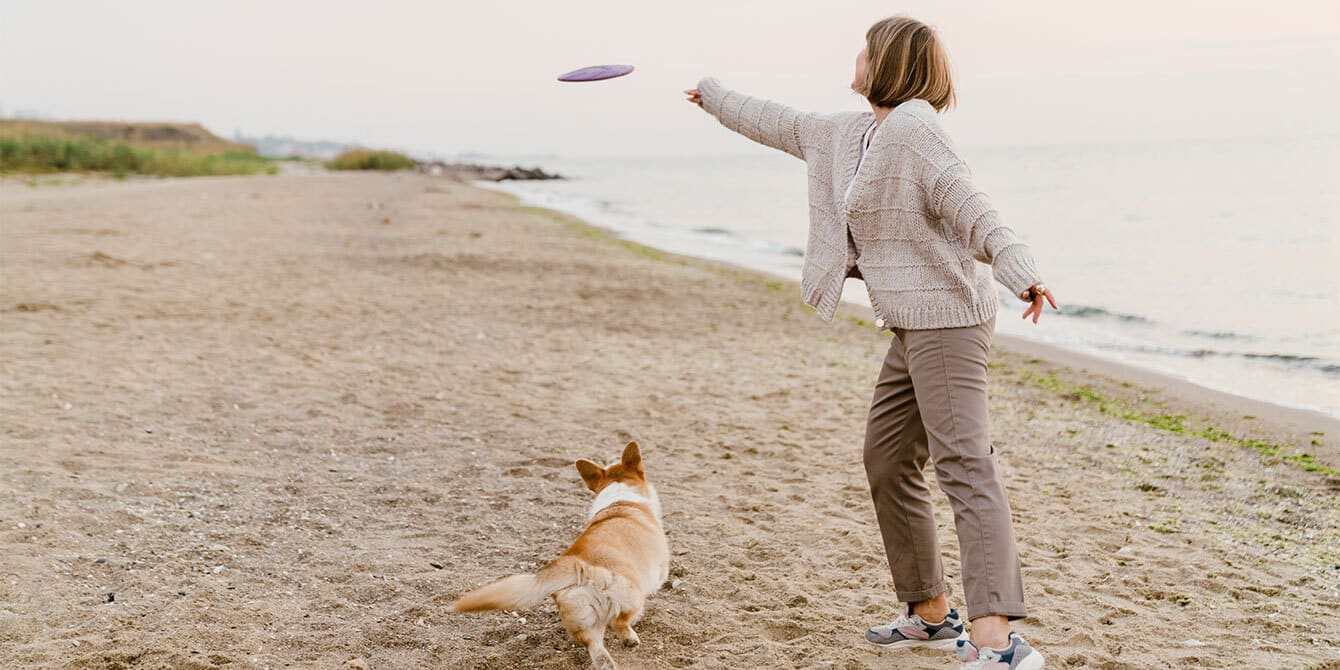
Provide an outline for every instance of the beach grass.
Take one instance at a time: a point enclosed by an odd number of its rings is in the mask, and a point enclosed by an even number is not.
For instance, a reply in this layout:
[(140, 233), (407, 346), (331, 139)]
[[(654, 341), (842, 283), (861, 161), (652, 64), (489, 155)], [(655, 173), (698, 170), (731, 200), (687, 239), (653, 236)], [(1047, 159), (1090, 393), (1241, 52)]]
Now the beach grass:
[(374, 170), (391, 171), (414, 168), (417, 164), (413, 159), (399, 152), (380, 150), (355, 149), (343, 152), (330, 161), (326, 162), (326, 168), (334, 170)]
[(1053, 392), (1068, 400), (1089, 405), (1102, 413), (1145, 424), (1163, 431), (1202, 438), (1215, 443), (1229, 444), (1254, 451), (1265, 458), (1289, 463), (1305, 471), (1340, 480), (1340, 470), (1320, 463), (1312, 453), (1297, 450), (1287, 445), (1247, 436), (1238, 436), (1215, 426), (1200, 422), (1195, 426), (1186, 414), (1147, 411), (1115, 398), (1106, 396), (1086, 386), (1063, 381), (1052, 373), (1041, 374), (1024, 368), (1018, 371), (1026, 381)]
[(80, 172), (103, 172), (119, 177), (135, 174), (168, 177), (273, 174), (279, 170), (272, 160), (247, 151), (198, 152), (185, 149), (138, 146), (126, 142), (86, 136), (38, 135), (20, 134), (0, 137), (0, 174), (38, 174)]

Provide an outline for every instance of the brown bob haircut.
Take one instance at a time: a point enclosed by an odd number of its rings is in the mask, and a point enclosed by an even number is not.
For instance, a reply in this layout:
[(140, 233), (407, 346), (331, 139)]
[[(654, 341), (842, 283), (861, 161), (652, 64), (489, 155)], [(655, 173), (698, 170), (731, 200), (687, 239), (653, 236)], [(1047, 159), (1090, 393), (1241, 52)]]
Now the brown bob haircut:
[(910, 99), (924, 99), (938, 111), (943, 111), (955, 105), (955, 93), (949, 61), (945, 49), (933, 28), (907, 16), (894, 16), (877, 22), (869, 28), (866, 35), (868, 64), (865, 78), (854, 90), (863, 95), (874, 105), (881, 107), (893, 107)]

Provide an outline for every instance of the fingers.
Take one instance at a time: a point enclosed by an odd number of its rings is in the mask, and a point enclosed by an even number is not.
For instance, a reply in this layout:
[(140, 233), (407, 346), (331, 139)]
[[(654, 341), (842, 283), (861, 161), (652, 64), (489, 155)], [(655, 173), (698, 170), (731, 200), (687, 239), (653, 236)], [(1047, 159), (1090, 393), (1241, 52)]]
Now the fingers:
[(1026, 299), (1030, 293), (1032, 297), (1031, 303), (1022, 315), (1022, 319), (1027, 319), (1031, 316), (1034, 324), (1038, 323), (1044, 308), (1045, 304), (1050, 304), (1052, 308), (1059, 311), (1059, 307), (1050, 289), (1043, 286), (1039, 291), (1036, 285), (1020, 296)]
[(1025, 311), (1022, 316), (1023, 319), (1028, 319), (1031, 314), (1034, 325), (1037, 324), (1043, 309), (1043, 298), (1042, 294), (1037, 294), (1034, 299)]
[(1043, 294), (1047, 301), (1051, 305), (1053, 309), (1059, 310), (1059, 308), (1050, 289), (1044, 289)]

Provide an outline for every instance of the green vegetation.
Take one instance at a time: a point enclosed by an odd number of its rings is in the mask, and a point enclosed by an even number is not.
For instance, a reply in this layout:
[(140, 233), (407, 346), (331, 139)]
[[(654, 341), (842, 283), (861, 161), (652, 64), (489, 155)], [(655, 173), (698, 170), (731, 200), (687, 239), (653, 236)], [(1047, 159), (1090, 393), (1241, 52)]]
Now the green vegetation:
[(326, 163), (326, 167), (333, 170), (384, 170), (389, 171), (414, 168), (417, 164), (413, 159), (401, 153), (390, 151), (356, 149), (343, 152), (330, 161)]
[(25, 136), (47, 136), (67, 138), (85, 137), (124, 142), (136, 147), (159, 149), (183, 149), (199, 154), (210, 154), (234, 151), (254, 152), (254, 146), (227, 140), (215, 135), (199, 124), (191, 123), (153, 122), (143, 123), (110, 121), (46, 121), (15, 119), (0, 119), (0, 136), (12, 137)]
[(214, 135), (198, 124), (83, 121), (58, 122), (2, 119), (0, 123), (0, 173), (34, 174), (103, 172), (118, 177), (134, 174), (172, 177), (272, 173), (279, 171), (277, 165), (269, 159), (257, 155), (251, 146), (229, 141)]
[(1171, 519), (1166, 521), (1150, 524), (1148, 527), (1158, 533), (1165, 534), (1171, 534), (1179, 532), (1180, 528), (1179, 520)]
[[(1152, 413), (1131, 407), (1114, 398), (1108, 398), (1085, 386), (1064, 382), (1051, 373), (1042, 374), (1026, 369), (1020, 369), (1021, 376), (1035, 385), (1058, 394), (1071, 401), (1084, 403), (1095, 407), (1100, 413), (1118, 416), (1124, 419), (1144, 423), (1161, 430), (1199, 437), (1217, 443), (1230, 444), (1255, 451), (1263, 457), (1279, 459), (1297, 466), (1308, 472), (1316, 473), (1335, 478), (1340, 478), (1340, 471), (1317, 461), (1313, 454), (1300, 451), (1292, 453), (1293, 449), (1287, 445), (1269, 442), (1249, 437), (1237, 437), (1222, 429), (1212, 426), (1192, 427), (1188, 425), (1188, 416), (1181, 414)], [(1320, 444), (1314, 440), (1314, 445)]]
[(164, 149), (135, 146), (125, 142), (89, 137), (46, 135), (0, 136), (0, 173), (40, 174), (66, 172), (106, 172), (118, 177), (135, 174), (173, 177), (273, 173), (278, 171), (270, 160), (247, 151), (229, 151), (214, 153), (199, 153), (182, 149)]

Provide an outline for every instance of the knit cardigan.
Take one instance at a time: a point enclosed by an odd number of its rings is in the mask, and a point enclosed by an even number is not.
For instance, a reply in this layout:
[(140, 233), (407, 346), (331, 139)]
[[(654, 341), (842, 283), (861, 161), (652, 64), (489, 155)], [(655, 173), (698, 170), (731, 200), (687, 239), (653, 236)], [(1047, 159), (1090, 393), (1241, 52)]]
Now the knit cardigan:
[(875, 119), (872, 112), (809, 113), (725, 88), (713, 77), (698, 83), (702, 108), (732, 131), (806, 161), (809, 181), (809, 232), (801, 280), (802, 298), (827, 320), (834, 318), (847, 276), (863, 278), (880, 329), (925, 329), (973, 326), (993, 318), (998, 307), (992, 276), (1017, 297), (1041, 280), (1028, 247), (1003, 222), (986, 195), (976, 187), (929, 103), (916, 98), (898, 105), (877, 128), (862, 160), (861, 141)]

